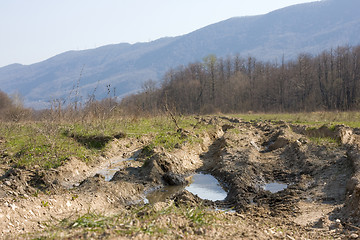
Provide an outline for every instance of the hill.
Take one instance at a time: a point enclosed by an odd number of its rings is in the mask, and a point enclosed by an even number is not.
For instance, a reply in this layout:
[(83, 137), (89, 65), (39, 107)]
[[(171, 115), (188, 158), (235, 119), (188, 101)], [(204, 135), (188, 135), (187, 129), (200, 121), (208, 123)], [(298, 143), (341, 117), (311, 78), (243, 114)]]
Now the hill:
[(203, 28), (182, 36), (161, 39), (147, 43), (128, 44), (124, 43), (104, 46), (94, 49), (79, 51), (71, 51), (60, 54), (44, 61), (30, 65), (15, 64), (0, 68), (0, 90), (10, 93), (18, 90), (24, 97), (27, 105), (37, 108), (49, 106), (49, 102), (56, 99), (69, 100), (79, 89), (79, 96), (86, 100), (89, 94), (95, 93), (98, 97), (107, 96), (109, 88), (112, 94), (120, 97), (138, 91), (141, 87), (141, 83), (149, 79), (160, 80), (163, 74), (171, 68), (197, 61), (210, 54), (214, 54), (220, 57), (239, 54), (243, 56), (251, 55), (260, 60), (279, 61), (284, 54), (286, 60), (295, 58), (299, 53), (306, 52), (314, 55), (325, 49), (334, 48), (340, 45), (356, 45), (360, 43), (360, 16), (358, 12), (360, 1), (356, 0), (326, 0), (317, 2), (296, 5), (274, 11), (264, 15), (245, 17), (236, 17)]

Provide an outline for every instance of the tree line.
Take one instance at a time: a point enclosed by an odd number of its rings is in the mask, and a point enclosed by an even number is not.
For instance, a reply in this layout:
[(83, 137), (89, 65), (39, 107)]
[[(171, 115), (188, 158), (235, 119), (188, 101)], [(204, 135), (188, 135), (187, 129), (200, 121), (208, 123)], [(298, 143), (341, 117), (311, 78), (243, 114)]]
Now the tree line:
[(4, 92), (0, 90), (0, 121), (14, 121), (16, 122), (25, 119), (29, 118), (30, 115), (31, 117), (31, 110), (24, 107), (23, 106), (23, 100), (21, 95), (17, 92), (14, 93), (10, 96), (8, 95)]
[(9, 96), (0, 90), (0, 121), (5, 120), (16, 121), (30, 119), (36, 120), (47, 119), (55, 120), (70, 119), (79, 119), (83, 121), (87, 119), (102, 119), (111, 117), (129, 115), (156, 115), (165, 112), (184, 114), (233, 113), (260, 112), (299, 112), (324, 111), (347, 111), (360, 109), (360, 45), (352, 47), (348, 46), (328, 50), (314, 56), (307, 54), (300, 54), (293, 60), (285, 61), (284, 56), (279, 62), (261, 61), (251, 56), (245, 57), (238, 55), (219, 58), (214, 55), (207, 56), (201, 62), (197, 62), (171, 69), (164, 75), (161, 82), (150, 80), (143, 83), (141, 92), (125, 97), (119, 102), (108, 93), (108, 97), (100, 101), (95, 100), (94, 93), (85, 104), (81, 105), (76, 101), (66, 105), (60, 101), (54, 101), (49, 109), (36, 111), (23, 107), (23, 99), (19, 93), (15, 93)]
[(214, 55), (210, 55), (204, 58), (202, 62), (191, 63), (186, 66), (180, 66), (167, 72), (159, 85), (151, 79), (145, 82), (140, 93), (126, 97), (121, 101), (120, 106), (129, 113), (157, 114), (167, 108), (182, 114), (201, 114), (218, 112), (229, 113), (254, 111), (255, 112), (279, 112), (330, 111), (339, 111), (358, 110), (360, 106), (360, 45), (353, 47), (348, 46), (327, 50), (315, 56), (308, 54), (300, 54), (293, 60), (285, 61), (284, 56), (280, 62), (260, 61), (250, 56), (245, 58), (238, 55), (224, 58), (218, 58)]

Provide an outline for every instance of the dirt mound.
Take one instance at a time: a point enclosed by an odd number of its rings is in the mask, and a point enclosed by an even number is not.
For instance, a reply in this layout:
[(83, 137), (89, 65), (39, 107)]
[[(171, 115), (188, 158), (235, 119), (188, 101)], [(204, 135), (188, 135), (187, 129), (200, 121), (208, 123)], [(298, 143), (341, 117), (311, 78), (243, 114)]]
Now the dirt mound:
[(342, 209), (343, 219), (344, 220), (351, 223), (357, 225), (355, 226), (360, 226), (360, 152), (357, 147), (355, 147), (346, 152), (352, 164), (354, 171), (352, 178), (348, 181), (347, 186), (347, 197), (344, 208)]
[[(208, 147), (212, 141), (222, 134), (221, 127), (217, 131), (211, 134), (203, 134), (201, 142), (194, 144), (184, 144), (174, 149), (170, 152), (161, 147), (150, 149), (146, 146), (140, 151), (138, 159), (145, 162), (140, 168), (133, 168), (131, 167), (123, 169), (114, 175), (113, 181), (117, 181), (126, 179), (126, 181), (146, 182), (153, 185), (159, 184), (164, 185), (183, 185), (185, 182), (179, 178), (181, 183), (175, 183), (168, 177), (172, 175), (184, 178), (187, 174), (193, 173), (203, 165), (203, 161), (201, 160), (199, 155), (203, 152), (204, 149), (208, 149)], [(187, 134), (192, 134), (188, 132)]]
[[(330, 149), (326, 146), (313, 144), (308, 139), (308, 135), (303, 135), (293, 131), (291, 127), (285, 124), (274, 125), (268, 122), (255, 122), (253, 123), (238, 123), (233, 131), (228, 131), (211, 145), (208, 152), (202, 155), (204, 165), (201, 170), (211, 173), (223, 182), (228, 190), (228, 196), (226, 200), (231, 203), (233, 207), (239, 211), (249, 211), (249, 209), (265, 209), (274, 216), (291, 216), (295, 218), (300, 217), (304, 212), (302, 202), (310, 201), (315, 204), (323, 202), (334, 206), (328, 210), (328, 215), (345, 201), (346, 193), (346, 185), (352, 174), (352, 166), (346, 155), (346, 148), (338, 147)], [(277, 183), (287, 185), (286, 189), (275, 192), (265, 191), (266, 184)], [(311, 220), (316, 222), (320, 217)], [(301, 222), (305, 225), (311, 222)]]
[(71, 157), (71, 158), (66, 161), (65, 164), (56, 169), (47, 172), (47, 177), (50, 179), (48, 180), (54, 183), (54, 184), (58, 184), (66, 188), (70, 188), (77, 184), (84, 179), (88, 177), (92, 174), (90, 171), (90, 167), (85, 163), (76, 158)]
[(195, 195), (190, 192), (186, 190), (184, 190), (174, 195), (171, 199), (173, 200), (175, 204), (180, 205), (184, 205), (196, 207), (197, 206), (201, 206), (214, 207), (215, 209), (216, 204), (213, 202), (209, 200), (206, 200), (202, 199), (196, 195)]
[(173, 186), (177, 186), (186, 185), (190, 183), (185, 179), (185, 176), (179, 174), (171, 173), (173, 172), (169, 172), (165, 174), (164, 174), (162, 178), (163, 178), (164, 182), (168, 185)]
[(54, 191), (55, 187), (47, 176), (45, 171), (41, 170), (32, 170), (20, 169), (12, 168), (5, 173), (1, 178), (2, 183), (0, 189), (0, 193), (2, 197), (21, 196), (25, 197), (29, 195), (35, 194), (40, 191), (44, 192), (45, 191)]

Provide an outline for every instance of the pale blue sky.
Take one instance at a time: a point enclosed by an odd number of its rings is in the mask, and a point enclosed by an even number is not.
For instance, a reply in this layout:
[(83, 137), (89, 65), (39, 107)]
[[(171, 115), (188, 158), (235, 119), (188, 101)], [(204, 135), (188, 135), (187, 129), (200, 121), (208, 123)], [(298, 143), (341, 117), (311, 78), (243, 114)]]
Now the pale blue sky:
[(152, 41), (162, 37), (182, 35), (203, 27), (232, 17), (264, 14), (283, 7), (300, 3), (311, 2), (316, 0), (173, 0), (1, 0), (0, 5), (0, 67), (14, 63), (29, 64), (41, 61), (60, 53), (70, 50), (79, 50), (99, 47), (104, 45), (125, 42), (131, 43)]

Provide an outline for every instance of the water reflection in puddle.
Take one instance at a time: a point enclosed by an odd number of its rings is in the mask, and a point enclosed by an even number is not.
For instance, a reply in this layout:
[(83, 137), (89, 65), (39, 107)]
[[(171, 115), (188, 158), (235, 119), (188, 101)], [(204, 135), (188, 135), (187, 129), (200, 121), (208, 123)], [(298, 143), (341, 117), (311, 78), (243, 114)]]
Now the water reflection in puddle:
[(146, 203), (154, 204), (155, 203), (164, 201), (168, 198), (184, 189), (184, 186), (166, 186), (163, 188), (151, 191), (150, 192), (146, 194), (146, 199), (143, 201)]
[(271, 182), (273, 183), (268, 183), (263, 186), (263, 189), (267, 191), (270, 191), (272, 193), (276, 193), (285, 189), (289, 186), (286, 184), (275, 182)]
[(124, 162), (130, 161), (134, 161), (136, 159), (134, 158), (128, 158), (126, 159), (122, 158), (118, 158), (111, 161), (111, 162), (106, 168), (100, 169), (101, 170), (97, 171), (97, 174), (104, 176), (105, 180), (105, 181), (109, 181), (112, 179), (116, 172), (123, 168), (124, 168)]
[(227, 195), (226, 191), (221, 187), (217, 179), (212, 176), (208, 174), (196, 174), (190, 177), (190, 184), (187, 186), (167, 186), (163, 188), (149, 192), (146, 196), (145, 203), (149, 203), (153, 204), (160, 201), (165, 201), (169, 197), (175, 194), (184, 190), (185, 189), (195, 195), (203, 199), (214, 201), (220, 200), (220, 201), (225, 199)]
[(205, 174), (196, 174), (192, 176), (192, 181), (190, 185), (185, 188), (188, 191), (194, 194), (194, 195), (198, 195), (200, 198), (209, 200), (214, 201), (220, 200), (220, 201), (225, 199), (227, 195), (226, 191), (221, 187), (217, 179), (211, 175)]

